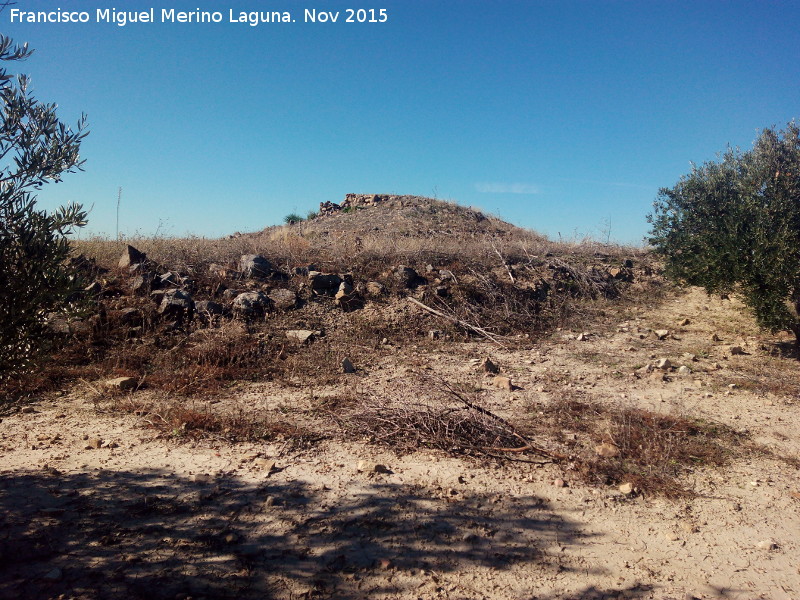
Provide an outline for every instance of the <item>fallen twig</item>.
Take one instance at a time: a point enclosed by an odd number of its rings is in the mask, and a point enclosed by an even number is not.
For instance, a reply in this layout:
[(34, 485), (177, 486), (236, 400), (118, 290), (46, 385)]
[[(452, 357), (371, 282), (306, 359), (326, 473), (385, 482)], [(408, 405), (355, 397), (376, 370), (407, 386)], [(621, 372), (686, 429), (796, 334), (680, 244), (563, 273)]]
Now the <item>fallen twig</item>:
[(530, 451), (544, 455), (554, 459), (565, 460), (569, 457), (565, 455), (542, 448), (534, 444), (518, 433), (515, 429), (508, 421), (486, 409), (466, 399), (453, 388), (449, 383), (445, 381), (444, 386), (450, 394), (471, 409), (481, 413), (495, 420), (508, 429), (509, 433), (524, 443), (524, 445), (519, 447), (482, 447), (481, 449), (487, 451), (499, 452), (520, 453)]
[(430, 313), (455, 323), (462, 327), (480, 335), (498, 345), (502, 347), (506, 347), (500, 340), (502, 336), (497, 336), (480, 327), (471, 324), (452, 316), (432, 308), (413, 298), (407, 297), (406, 299), (417, 306)]

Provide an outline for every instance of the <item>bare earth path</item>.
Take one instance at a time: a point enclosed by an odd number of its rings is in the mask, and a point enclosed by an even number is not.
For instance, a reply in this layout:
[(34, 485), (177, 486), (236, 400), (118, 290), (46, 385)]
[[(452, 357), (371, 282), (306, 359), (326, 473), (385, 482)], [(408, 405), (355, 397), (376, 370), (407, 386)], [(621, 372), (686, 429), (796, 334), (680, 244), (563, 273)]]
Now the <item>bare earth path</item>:
[[(535, 464), (452, 457), (440, 452), (422, 451), (400, 456), (374, 445), (330, 439), (299, 446), (290, 442), (230, 445), (207, 439), (195, 442), (159, 435), (138, 418), (89, 401), (80, 387), (62, 396), (46, 398), (2, 419), (0, 431), (0, 598), (443, 598), (454, 599), (611, 598), (800, 598), (800, 482), (797, 467), (756, 451), (720, 469), (697, 469), (683, 482), (697, 493), (692, 499), (666, 500), (646, 492), (628, 497), (614, 487), (592, 487), (580, 482), (568, 464)], [(793, 358), (772, 356), (777, 338), (759, 335), (735, 302), (715, 300), (693, 290), (648, 311), (631, 306), (579, 342), (577, 332), (562, 331), (524, 352), (506, 352), (484, 342), (399, 353), (384, 364), (369, 364), (368, 357), (352, 357), (360, 373), (344, 376), (340, 387), (370, 394), (401, 393), (403, 382), (426, 374), (488, 386), (472, 359), (491, 356), (519, 389), (490, 391), (487, 407), (508, 418), (569, 394), (671, 414), (698, 416), (749, 432), (752, 440), (779, 456), (800, 457), (800, 409), (796, 395), (800, 368)], [(314, 395), (303, 389), (254, 384), (221, 401), (230, 409), (296, 411)], [(692, 371), (682, 376), (674, 369), (667, 380), (634, 371), (661, 358)], [(670, 335), (660, 341), (651, 330), (670, 329)]]

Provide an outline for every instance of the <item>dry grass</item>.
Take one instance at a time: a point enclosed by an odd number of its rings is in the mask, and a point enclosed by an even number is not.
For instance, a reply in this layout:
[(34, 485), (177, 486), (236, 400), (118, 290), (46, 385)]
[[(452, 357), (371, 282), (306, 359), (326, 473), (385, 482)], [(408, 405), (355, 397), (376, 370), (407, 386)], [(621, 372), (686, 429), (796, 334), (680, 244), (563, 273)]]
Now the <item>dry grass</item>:
[[(692, 491), (681, 485), (681, 477), (695, 468), (724, 465), (741, 447), (746, 438), (727, 426), (682, 416), (658, 414), (645, 410), (628, 406), (607, 406), (587, 400), (566, 397), (541, 409), (533, 420), (534, 430), (543, 435), (555, 436), (572, 454), (577, 470), (588, 483), (603, 485), (614, 485), (629, 483), (645, 493), (675, 497), (690, 495)], [(594, 449), (601, 444), (610, 444), (618, 449), (618, 455), (613, 457), (598, 456)]]
[(296, 447), (306, 447), (322, 439), (323, 435), (299, 425), (267, 414), (255, 415), (241, 411), (230, 413), (219, 412), (198, 403), (188, 402), (184, 399), (162, 400), (145, 399), (135, 395), (127, 395), (114, 400), (114, 409), (133, 414), (140, 418), (142, 422), (170, 437), (178, 439), (212, 438), (228, 442), (289, 441)]

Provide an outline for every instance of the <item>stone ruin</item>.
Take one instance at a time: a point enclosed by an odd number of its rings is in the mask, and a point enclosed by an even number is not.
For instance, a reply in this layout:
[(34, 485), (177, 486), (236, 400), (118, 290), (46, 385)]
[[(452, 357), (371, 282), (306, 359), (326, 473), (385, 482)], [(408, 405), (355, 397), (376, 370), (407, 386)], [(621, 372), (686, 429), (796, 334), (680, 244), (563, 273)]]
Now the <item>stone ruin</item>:
[(366, 208), (384, 204), (391, 206), (405, 206), (419, 200), (419, 198), (414, 196), (390, 195), (368, 194), (346, 194), (345, 199), (339, 204), (328, 201), (320, 203), (318, 214), (321, 216), (334, 214), (346, 209)]

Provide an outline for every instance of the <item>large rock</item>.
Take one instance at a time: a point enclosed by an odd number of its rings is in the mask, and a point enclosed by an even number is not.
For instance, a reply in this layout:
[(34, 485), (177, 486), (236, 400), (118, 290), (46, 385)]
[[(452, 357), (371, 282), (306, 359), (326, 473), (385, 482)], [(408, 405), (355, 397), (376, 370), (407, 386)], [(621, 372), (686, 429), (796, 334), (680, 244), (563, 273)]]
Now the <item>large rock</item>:
[(180, 323), (191, 320), (194, 312), (194, 302), (189, 294), (181, 290), (169, 290), (163, 293), (159, 307), (158, 312), (165, 319), (170, 320), (174, 320)]
[(108, 379), (103, 382), (104, 387), (121, 391), (126, 391), (135, 389), (138, 385), (137, 379), (133, 377), (116, 377), (118, 378)]
[(393, 271), (394, 276), (401, 285), (406, 288), (413, 288), (425, 283), (426, 280), (419, 275), (414, 269), (405, 265), (398, 265)]
[(308, 276), (309, 282), (312, 292), (319, 295), (332, 295), (336, 294), (344, 280), (339, 275), (335, 274), (326, 274), (316, 271), (310, 271)]
[(298, 330), (290, 330), (286, 331), (286, 337), (299, 342), (304, 343), (312, 341), (315, 337), (319, 337), (322, 333), (321, 331), (307, 330), (302, 329)]
[(353, 291), (352, 286), (349, 286), (349, 293), (346, 288), (342, 288), (335, 294), (335, 304), (341, 308), (346, 312), (348, 312), (360, 309), (364, 307), (364, 300), (359, 293)]
[(634, 282), (634, 277), (633, 272), (628, 268), (623, 268), (613, 267), (608, 269), (608, 274), (614, 279), (619, 281), (628, 282)]
[(268, 296), (278, 310), (289, 310), (295, 308), (297, 303), (297, 296), (294, 291), (287, 289), (273, 289), (268, 294)]
[(240, 318), (251, 319), (264, 316), (270, 309), (270, 300), (268, 296), (262, 292), (258, 291), (240, 293), (233, 301), (233, 310), (235, 315)]
[(242, 255), (240, 259), (239, 269), (245, 278), (267, 278), (275, 271), (272, 265), (265, 257), (258, 255), (252, 254), (250, 255)]
[(158, 287), (156, 284), (157, 280), (154, 274), (148, 272), (144, 272), (131, 279), (129, 285), (132, 294), (147, 296), (154, 288)]
[(128, 244), (118, 263), (119, 268), (128, 268), (133, 265), (145, 263), (147, 259), (146, 254), (141, 252), (132, 246)]
[(158, 287), (165, 288), (170, 287), (181, 287), (184, 283), (184, 278), (179, 274), (175, 272), (170, 271), (158, 276)]

